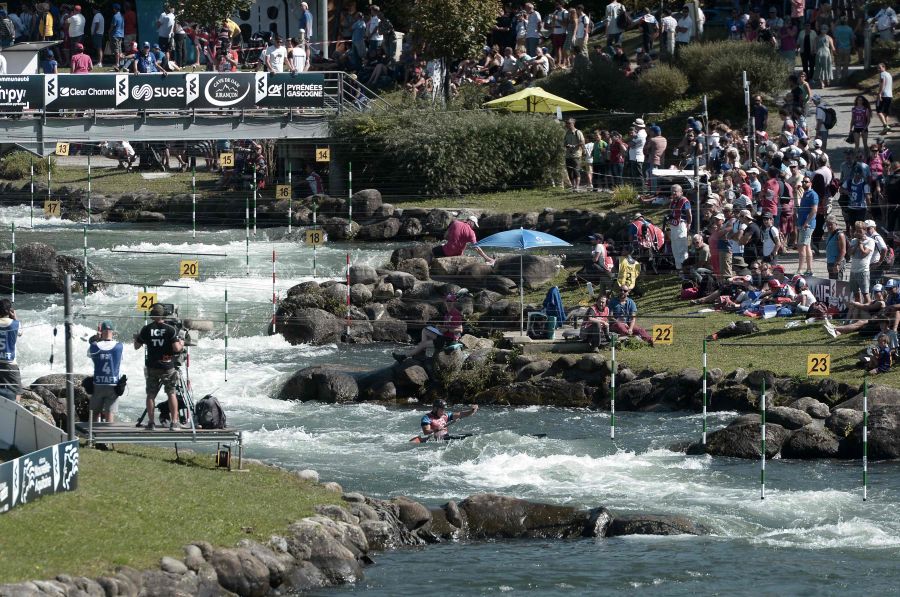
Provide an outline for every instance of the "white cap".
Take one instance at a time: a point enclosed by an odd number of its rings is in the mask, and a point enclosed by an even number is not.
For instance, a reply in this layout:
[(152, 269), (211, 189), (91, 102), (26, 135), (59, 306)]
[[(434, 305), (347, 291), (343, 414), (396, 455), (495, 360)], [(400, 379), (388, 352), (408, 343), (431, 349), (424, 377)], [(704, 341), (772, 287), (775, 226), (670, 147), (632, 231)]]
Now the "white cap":
[(822, 140), (820, 139), (815, 139), (813, 143), (815, 148), (821, 148), (822, 146)]
[(478, 228), (478, 218), (474, 215), (471, 215), (467, 216), (466, 220), (472, 223), (475, 228)]
[(756, 167), (752, 167), (747, 171), (749, 175), (750, 174), (754, 174), (759, 175), (759, 171)]
[(864, 225), (867, 228), (874, 228), (877, 226), (875, 221), (873, 220), (865, 220)]
[(749, 210), (744, 209), (739, 212), (739, 217), (742, 217), (751, 218), (752, 216)]
[(875, 284), (872, 288), (872, 292), (883, 292), (884, 288), (883, 288), (882, 284)]
[(724, 214), (722, 213), (718, 213), (714, 216), (714, 220), (715, 219), (723, 221), (726, 219)]

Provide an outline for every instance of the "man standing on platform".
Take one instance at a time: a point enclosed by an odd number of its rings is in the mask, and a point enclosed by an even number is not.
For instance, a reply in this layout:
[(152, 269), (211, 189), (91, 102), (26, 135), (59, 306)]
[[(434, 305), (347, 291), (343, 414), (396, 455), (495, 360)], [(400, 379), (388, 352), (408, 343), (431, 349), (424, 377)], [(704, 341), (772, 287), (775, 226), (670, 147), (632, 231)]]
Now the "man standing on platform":
[(147, 424), (145, 429), (154, 430), (155, 399), (160, 389), (164, 387), (168, 400), (170, 419), (169, 430), (176, 430), (181, 428), (178, 418), (178, 403), (176, 393), (176, 387), (178, 376), (173, 356), (183, 350), (184, 344), (178, 337), (175, 328), (165, 322), (165, 308), (159, 304), (155, 304), (151, 311), (152, 322), (144, 326), (138, 334), (133, 337), (135, 350), (147, 346), (145, 362)]
[(118, 396), (116, 390), (120, 377), (120, 368), (124, 346), (113, 338), (115, 329), (112, 321), (103, 321), (100, 326), (99, 336), (92, 337), (87, 351), (88, 356), (94, 363), (93, 384), (93, 389), (91, 393), (90, 406), (95, 422), (104, 421), (110, 423), (115, 422)]
[(21, 398), (21, 380), (20, 371), (16, 361), (16, 348), (17, 340), (20, 334), (20, 323), (16, 318), (15, 312), (9, 299), (1, 299), (0, 304), (0, 396), (18, 402)]

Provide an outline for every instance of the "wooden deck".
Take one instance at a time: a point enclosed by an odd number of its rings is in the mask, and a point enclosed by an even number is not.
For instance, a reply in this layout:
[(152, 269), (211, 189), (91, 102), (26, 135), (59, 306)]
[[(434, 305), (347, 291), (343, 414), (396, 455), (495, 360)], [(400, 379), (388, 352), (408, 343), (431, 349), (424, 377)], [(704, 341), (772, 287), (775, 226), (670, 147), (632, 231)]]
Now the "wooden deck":
[[(579, 330), (569, 327), (555, 329), (553, 339), (535, 339), (522, 335), (519, 331), (507, 332), (503, 334), (504, 342), (516, 346), (521, 346), (522, 354), (533, 354), (547, 352), (562, 354), (583, 353), (591, 352), (589, 345), (585, 342), (578, 340), (577, 331)], [(567, 331), (570, 337), (574, 332), (574, 338), (566, 338)]]

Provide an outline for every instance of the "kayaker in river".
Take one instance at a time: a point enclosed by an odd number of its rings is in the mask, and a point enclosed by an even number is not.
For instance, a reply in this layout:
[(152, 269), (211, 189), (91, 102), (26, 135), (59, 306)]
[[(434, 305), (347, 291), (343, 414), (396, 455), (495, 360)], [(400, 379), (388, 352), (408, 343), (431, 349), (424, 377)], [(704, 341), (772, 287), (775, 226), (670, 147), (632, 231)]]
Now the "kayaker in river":
[(448, 434), (447, 427), (453, 421), (471, 416), (477, 412), (479, 406), (475, 405), (470, 409), (457, 412), (459, 413), (448, 412), (446, 401), (442, 399), (437, 399), (433, 404), (432, 410), (422, 418), (421, 423), (422, 431), (426, 439), (432, 436), (436, 439), (442, 439)]

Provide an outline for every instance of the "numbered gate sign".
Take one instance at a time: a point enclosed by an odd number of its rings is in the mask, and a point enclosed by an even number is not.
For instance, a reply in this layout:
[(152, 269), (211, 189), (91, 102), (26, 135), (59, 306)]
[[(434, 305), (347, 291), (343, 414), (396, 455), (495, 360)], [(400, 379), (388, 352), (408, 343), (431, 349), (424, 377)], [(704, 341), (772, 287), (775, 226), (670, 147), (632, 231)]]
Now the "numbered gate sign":
[(138, 311), (150, 311), (157, 302), (157, 293), (145, 292), (139, 292), (137, 296), (137, 305), (136, 307)]
[(652, 329), (652, 339), (655, 345), (669, 345), (673, 344), (674, 338), (674, 326), (671, 324), (662, 324), (658, 325), (654, 325)]
[(315, 152), (316, 162), (330, 162), (330, 148), (317, 148)]
[(282, 200), (283, 199), (292, 199), (292, 189), (291, 185), (284, 184), (276, 185), (276, 199)]
[(60, 156), (69, 156), (70, 144), (67, 142), (57, 142), (55, 148), (55, 155)]
[(46, 217), (51, 218), (61, 218), (61, 201), (57, 200), (45, 200), (44, 205), (44, 213)]
[(234, 167), (235, 163), (235, 154), (232, 152), (221, 152), (219, 156), (220, 167), (225, 168), (230, 168)]
[(179, 267), (179, 278), (199, 278), (199, 260), (181, 260)]
[(319, 229), (310, 229), (306, 230), (305, 237), (305, 243), (308, 245), (316, 246), (324, 244), (325, 240), (325, 235), (323, 230)]
[(807, 376), (830, 376), (830, 367), (831, 363), (830, 354), (809, 354), (807, 362)]

